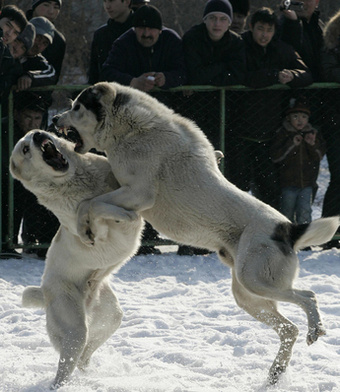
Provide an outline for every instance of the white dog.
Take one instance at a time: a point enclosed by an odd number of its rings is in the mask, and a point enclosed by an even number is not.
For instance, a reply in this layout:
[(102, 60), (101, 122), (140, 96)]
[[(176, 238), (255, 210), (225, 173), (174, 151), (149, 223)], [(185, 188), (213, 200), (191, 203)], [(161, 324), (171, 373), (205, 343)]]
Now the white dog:
[(93, 154), (78, 155), (74, 151), (74, 144), (52, 136), (47, 132), (36, 130), (25, 135), (16, 145), (12, 153), (10, 167), (12, 175), (37, 196), (39, 202), (52, 211), (59, 219), (61, 226), (54, 238), (48, 251), (41, 287), (27, 287), (23, 294), (23, 305), (30, 307), (42, 307), (46, 308), (47, 330), (52, 343), (60, 353), (59, 367), (52, 388), (57, 388), (66, 382), (76, 366), (82, 369), (87, 365), (93, 352), (99, 347), (114, 333), (121, 323), (122, 312), (117, 299), (109, 285), (109, 274), (120, 267), (136, 252), (140, 244), (140, 236), (143, 225), (142, 219), (133, 212), (124, 211), (114, 206), (106, 206), (110, 213), (110, 221), (96, 221), (98, 240), (92, 249), (82, 243), (77, 235), (76, 227), (78, 207), (83, 200), (90, 199), (103, 193), (117, 189), (119, 185), (113, 175), (106, 158)]
[(232, 268), (232, 288), (237, 304), (258, 320), (272, 327), (280, 337), (281, 345), (269, 373), (269, 382), (275, 384), (288, 365), (299, 328), (277, 311), (277, 301), (296, 303), (306, 312), (309, 327), (307, 338), (308, 345), (314, 342), (326, 332), (322, 325), (314, 292), (293, 289), (293, 282), (298, 272), (297, 250), (312, 245), (324, 243), (331, 238), (339, 225), (338, 217), (317, 220), (308, 225), (296, 226), (274, 209), (235, 187), (225, 179), (218, 169), (213, 149), (202, 131), (192, 122), (175, 113), (146, 93), (114, 83), (103, 82), (83, 90), (72, 104), (72, 108), (54, 119), (56, 126), (65, 130), (71, 126), (79, 132), (81, 139), (76, 145), (75, 151), (83, 153), (92, 148), (106, 152), (114, 174), (121, 186), (117, 190), (95, 198), (78, 214), (78, 232), (83, 241), (91, 245), (97, 241), (92, 222), (108, 213), (100, 207), (102, 202), (138, 212), (160, 232), (177, 242), (216, 251), (221, 261)]

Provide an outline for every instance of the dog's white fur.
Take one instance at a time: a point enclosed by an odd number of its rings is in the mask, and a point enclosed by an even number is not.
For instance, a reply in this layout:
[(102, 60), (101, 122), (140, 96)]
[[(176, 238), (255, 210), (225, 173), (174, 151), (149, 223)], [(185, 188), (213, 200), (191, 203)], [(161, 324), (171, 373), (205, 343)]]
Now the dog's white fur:
[(114, 174), (121, 185), (119, 189), (96, 198), (82, 212), (78, 217), (78, 232), (83, 241), (89, 245), (96, 242), (96, 234), (89, 235), (88, 221), (92, 222), (100, 216), (104, 216), (98, 205), (103, 202), (139, 212), (157, 230), (177, 242), (216, 251), (220, 259), (232, 269), (232, 288), (237, 304), (258, 320), (272, 327), (280, 336), (281, 346), (269, 373), (269, 383), (275, 383), (288, 365), (299, 329), (276, 309), (278, 301), (295, 303), (305, 311), (309, 325), (307, 339), (308, 344), (315, 342), (325, 331), (322, 325), (314, 292), (293, 289), (293, 282), (298, 273), (297, 250), (312, 245), (324, 243), (331, 238), (339, 225), (339, 217), (316, 220), (306, 227), (295, 227), (282, 215), (274, 209), (235, 187), (225, 179), (218, 169), (212, 147), (203, 133), (194, 123), (177, 114), (147, 94), (118, 84), (102, 82), (83, 90), (73, 103), (71, 109), (61, 114), (55, 121), (58, 127), (73, 127), (77, 129), (84, 144), (77, 143), (76, 151), (84, 153), (91, 148), (106, 152)]
[[(60, 221), (61, 225), (48, 250), (41, 287), (29, 287), (25, 289), (22, 300), (24, 306), (46, 308), (47, 330), (52, 343), (60, 353), (58, 369), (52, 388), (57, 388), (66, 382), (76, 366), (82, 369), (87, 365), (93, 352), (100, 346), (114, 333), (121, 323), (122, 311), (109, 283), (110, 273), (123, 265), (137, 250), (140, 244), (140, 235), (143, 225), (142, 219), (134, 213), (121, 214), (122, 209), (112, 206), (106, 206), (110, 211), (110, 220), (97, 220), (96, 225), (99, 238), (94, 247), (90, 248), (81, 242), (76, 231), (77, 210), (82, 201), (119, 187), (106, 158), (93, 154), (78, 155), (74, 151), (74, 144), (55, 137), (45, 132), (36, 130), (25, 135), (16, 145), (12, 153), (10, 167), (12, 175), (37, 196), (39, 202), (56, 214)], [(56, 170), (45, 162), (39, 141), (43, 140), (46, 135), (50, 138), (68, 162), (67, 170)]]

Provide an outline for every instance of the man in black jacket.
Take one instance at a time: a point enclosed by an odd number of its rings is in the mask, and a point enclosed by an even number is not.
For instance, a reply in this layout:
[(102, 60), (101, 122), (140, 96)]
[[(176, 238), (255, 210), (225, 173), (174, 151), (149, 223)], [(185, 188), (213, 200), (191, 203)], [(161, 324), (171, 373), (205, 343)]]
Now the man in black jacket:
[(221, 86), (243, 84), (245, 72), (245, 55), (243, 41), (239, 35), (229, 30), (233, 17), (232, 7), (228, 0), (211, 0), (207, 2), (204, 12), (202, 23), (194, 26), (187, 32), (183, 35), (183, 42), (189, 83), (195, 85), (210, 85)]
[(319, 0), (304, 0), (302, 11), (284, 10), (283, 13), (283, 17), (280, 22), (281, 26), (281, 39), (294, 47), (297, 52), (301, 55), (302, 59), (311, 71), (315, 82), (321, 82), (321, 51), (323, 44), (323, 29), (324, 25), (321, 19), (320, 21), (318, 8)]
[(107, 58), (112, 46), (113, 42), (124, 33), (132, 27), (133, 23), (133, 14), (131, 7), (132, 0), (104, 0), (103, 4), (106, 12), (109, 18), (106, 24), (98, 28), (94, 33), (91, 49), (90, 60), (90, 65), (88, 79), (88, 84), (93, 84), (99, 81), (99, 74), (103, 64)]

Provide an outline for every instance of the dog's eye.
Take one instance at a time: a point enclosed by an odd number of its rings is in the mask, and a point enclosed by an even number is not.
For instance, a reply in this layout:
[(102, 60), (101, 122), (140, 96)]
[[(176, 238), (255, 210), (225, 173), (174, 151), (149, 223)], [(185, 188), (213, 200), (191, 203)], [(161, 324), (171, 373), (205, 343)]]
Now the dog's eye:
[(73, 109), (74, 111), (78, 111), (80, 108), (80, 104), (76, 104)]
[(30, 149), (29, 146), (24, 146), (23, 151), (23, 153), (24, 155), (29, 152)]

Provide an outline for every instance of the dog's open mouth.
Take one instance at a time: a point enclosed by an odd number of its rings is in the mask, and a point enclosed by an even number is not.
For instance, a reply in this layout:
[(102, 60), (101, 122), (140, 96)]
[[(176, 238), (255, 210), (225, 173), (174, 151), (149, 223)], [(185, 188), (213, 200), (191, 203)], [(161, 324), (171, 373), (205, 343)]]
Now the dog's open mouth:
[(68, 126), (58, 126), (57, 124), (60, 116), (56, 115), (57, 116), (54, 116), (52, 120), (52, 124), (50, 125), (48, 130), (55, 133), (58, 137), (62, 137), (70, 141), (75, 144), (75, 148), (73, 149), (77, 152), (80, 151), (84, 144), (82, 139), (77, 129), (71, 126), (67, 127)]
[(70, 165), (67, 160), (56, 147), (53, 142), (47, 135), (39, 132), (35, 132), (33, 136), (33, 141), (36, 146), (41, 149), (42, 153), (43, 160), (56, 171), (66, 171)]
[(75, 146), (74, 150), (77, 152), (81, 149), (83, 145), (83, 141), (78, 131), (73, 127), (68, 127), (70, 128), (64, 127), (60, 128), (58, 128), (58, 134), (61, 135), (67, 139), (75, 144)]

